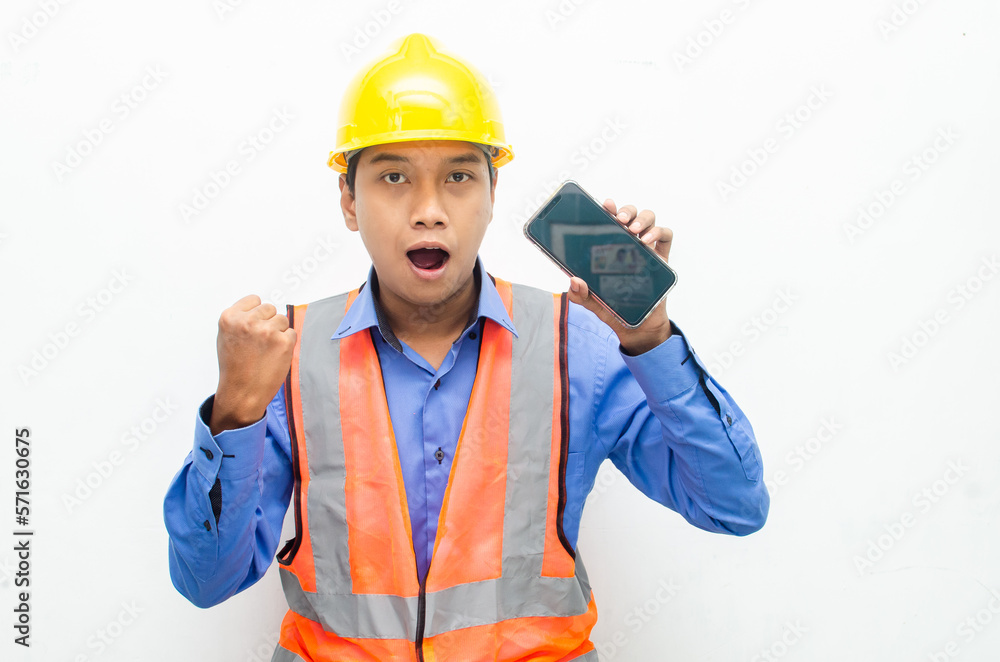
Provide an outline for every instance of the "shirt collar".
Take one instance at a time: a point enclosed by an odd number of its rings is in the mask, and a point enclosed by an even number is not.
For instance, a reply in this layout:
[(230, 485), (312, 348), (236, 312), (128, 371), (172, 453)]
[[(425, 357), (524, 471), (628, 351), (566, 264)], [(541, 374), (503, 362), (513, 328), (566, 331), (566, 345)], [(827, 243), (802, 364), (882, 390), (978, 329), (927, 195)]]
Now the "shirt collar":
[[(401, 345), (390, 327), (374, 294), (378, 286), (377, 275), (373, 265), (369, 271), (368, 280), (362, 290), (346, 313), (341, 323), (330, 339), (341, 339), (356, 332), (368, 329), (374, 326), (378, 328), (384, 339), (398, 351), (402, 351)], [(483, 317), (491, 319), (517, 337), (517, 332), (496, 287), (483, 266), (481, 258), (477, 258), (475, 269), (479, 286), (477, 312), (475, 317), (470, 322)]]

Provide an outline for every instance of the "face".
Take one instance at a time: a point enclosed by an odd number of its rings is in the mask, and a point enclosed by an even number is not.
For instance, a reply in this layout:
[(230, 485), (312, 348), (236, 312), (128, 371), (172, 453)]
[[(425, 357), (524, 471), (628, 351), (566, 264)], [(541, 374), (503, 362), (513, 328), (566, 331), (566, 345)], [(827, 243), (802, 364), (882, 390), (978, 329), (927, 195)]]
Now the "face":
[(440, 305), (466, 294), (473, 284), (473, 271), (478, 251), (493, 213), (495, 182), (491, 186), (485, 153), (468, 142), (435, 140), (406, 142), (369, 147), (360, 153), (355, 178), (355, 196), (351, 196), (343, 175), (341, 179), (342, 205), (347, 228), (360, 234), (378, 275), (381, 298), (394, 297), (416, 306)]

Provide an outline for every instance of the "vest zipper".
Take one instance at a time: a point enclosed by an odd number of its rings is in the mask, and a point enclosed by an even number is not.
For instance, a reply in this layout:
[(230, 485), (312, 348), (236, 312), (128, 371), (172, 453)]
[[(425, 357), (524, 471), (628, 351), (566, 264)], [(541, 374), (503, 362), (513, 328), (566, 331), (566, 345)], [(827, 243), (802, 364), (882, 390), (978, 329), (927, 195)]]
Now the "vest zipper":
[[(424, 662), (423, 642), (424, 638), (426, 611), (426, 583), (430, 570), (430, 566), (433, 562), (433, 554), (426, 571), (419, 583), (417, 623), (415, 637), (415, 648), (418, 662)], [(481, 340), (484, 336), (486, 321), (485, 317), (479, 318), (479, 337)], [(477, 346), (477, 357), (476, 364), (478, 373), (479, 358), (482, 348), (482, 340)], [(494, 283), (496, 279), (491, 275), (487, 274)], [(454, 463), (457, 459), (457, 454), (451, 459)], [(564, 299), (568, 300), (565, 294)], [(440, 534), (440, 527), (437, 532)], [(442, 452), (439, 447), (438, 452)], [(442, 459), (438, 459), (439, 463)]]
[(415, 637), (415, 647), (417, 658), (419, 662), (424, 662), (423, 644), (425, 625), (426, 597), (426, 575), (421, 580), (419, 586), (417, 622)]

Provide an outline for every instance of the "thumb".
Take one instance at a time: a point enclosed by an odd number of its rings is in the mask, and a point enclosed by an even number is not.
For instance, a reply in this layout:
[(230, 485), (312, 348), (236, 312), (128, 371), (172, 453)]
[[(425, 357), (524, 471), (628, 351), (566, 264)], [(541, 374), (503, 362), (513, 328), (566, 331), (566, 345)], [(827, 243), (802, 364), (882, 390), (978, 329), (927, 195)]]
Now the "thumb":
[(592, 296), (585, 281), (577, 277), (571, 277), (568, 295), (570, 301), (580, 305), (592, 312), (608, 325), (613, 327), (618, 326), (615, 319), (604, 306), (596, 298)]

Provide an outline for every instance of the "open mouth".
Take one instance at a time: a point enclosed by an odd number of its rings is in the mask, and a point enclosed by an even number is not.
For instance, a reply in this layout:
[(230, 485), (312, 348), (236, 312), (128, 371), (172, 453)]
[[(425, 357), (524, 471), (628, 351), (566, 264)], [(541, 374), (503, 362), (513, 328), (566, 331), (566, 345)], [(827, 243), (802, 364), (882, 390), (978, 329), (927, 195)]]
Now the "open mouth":
[(439, 248), (420, 248), (408, 252), (407, 256), (416, 268), (421, 270), (432, 271), (441, 268), (449, 258), (448, 252)]

